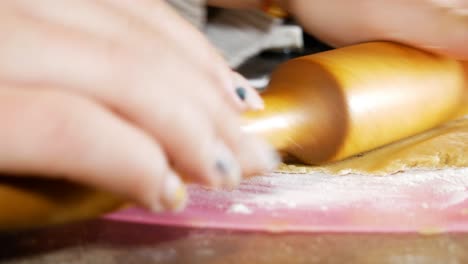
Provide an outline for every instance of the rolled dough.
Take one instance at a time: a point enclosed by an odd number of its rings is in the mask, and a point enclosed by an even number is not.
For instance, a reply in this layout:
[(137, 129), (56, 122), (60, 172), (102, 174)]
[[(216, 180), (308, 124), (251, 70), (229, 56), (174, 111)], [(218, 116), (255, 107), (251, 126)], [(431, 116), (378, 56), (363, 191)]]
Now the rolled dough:
[[(458, 167), (468, 167), (468, 115), (462, 118), (445, 124), (439, 127), (423, 133), (357, 156), (341, 161), (321, 166), (289, 165), (284, 164), (280, 166), (279, 171), (287, 172), (306, 173), (318, 171), (333, 174), (346, 174), (350, 173), (382, 175), (391, 174), (410, 169), (440, 169)], [(462, 111), (468, 113), (467, 108)]]

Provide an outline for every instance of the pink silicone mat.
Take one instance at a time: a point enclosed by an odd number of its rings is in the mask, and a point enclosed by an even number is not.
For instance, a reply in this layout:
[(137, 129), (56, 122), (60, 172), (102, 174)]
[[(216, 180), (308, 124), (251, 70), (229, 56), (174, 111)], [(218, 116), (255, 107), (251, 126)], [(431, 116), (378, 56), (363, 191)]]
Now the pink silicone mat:
[(190, 201), (184, 212), (174, 213), (152, 214), (137, 208), (126, 209), (106, 216), (107, 219), (137, 223), (179, 226), (279, 232), (287, 231), (298, 232), (410, 232), (428, 233), (449, 232), (468, 232), (468, 168), (434, 171), (413, 171), (384, 176), (371, 176), (350, 174), (342, 176), (332, 176), (321, 173), (297, 174), (274, 173), (245, 180), (238, 189), (212, 191), (196, 186), (189, 187)]

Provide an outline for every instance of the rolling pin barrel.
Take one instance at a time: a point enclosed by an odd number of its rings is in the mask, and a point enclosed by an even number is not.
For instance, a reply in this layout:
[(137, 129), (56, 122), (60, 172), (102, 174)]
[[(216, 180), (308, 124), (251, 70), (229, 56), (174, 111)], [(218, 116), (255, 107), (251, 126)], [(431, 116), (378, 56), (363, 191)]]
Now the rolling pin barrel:
[(266, 107), (264, 111), (248, 113), (245, 118), (244, 130), (263, 136), (281, 151), (307, 164), (320, 164), (343, 159), (393, 142), (416, 134), (436, 126), (454, 117), (462, 102), (465, 82), (463, 67), (460, 62), (401, 45), (387, 42), (375, 42), (362, 44), (311, 55), (289, 61), (279, 67), (272, 75), (271, 81), (263, 96)]

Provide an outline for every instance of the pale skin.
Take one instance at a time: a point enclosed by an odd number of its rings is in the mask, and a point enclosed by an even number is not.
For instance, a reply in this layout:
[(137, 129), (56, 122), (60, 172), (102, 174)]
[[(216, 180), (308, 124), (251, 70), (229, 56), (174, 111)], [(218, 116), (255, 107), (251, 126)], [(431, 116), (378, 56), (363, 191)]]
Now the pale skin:
[[(271, 170), (278, 161), (273, 150), (261, 140), (242, 133), (239, 120), (243, 110), (263, 108), (261, 99), (242, 77), (232, 72), (203, 35), (177, 15), (164, 1), (142, 0), (137, 2), (130, 0), (72, 0), (68, 1), (44, 0), (39, 4), (30, 0), (0, 1), (0, 130), (0, 171), (15, 175), (37, 175), (54, 178), (61, 177), (117, 193), (154, 210), (177, 209), (184, 205), (184, 182), (197, 182), (211, 187), (236, 186), (241, 178)], [(433, 51), (463, 59), (468, 58), (468, 35), (466, 17), (432, 10), (433, 1), (377, 1), (315, 0), (312, 6), (308, 0), (290, 0), (281, 3), (311, 31), (322, 39), (336, 46), (377, 39), (400, 41)], [(215, 5), (242, 8), (258, 8), (259, 1), (219, 1), (209, 1)], [(401, 23), (396, 18), (401, 15), (426, 20), (425, 28), (418, 28), (417, 23)], [(239, 98), (235, 91), (240, 85), (248, 92), (244, 101)], [(367, 14), (371, 10), (375, 15), (352, 16), (353, 13)], [(466, 10), (466, 1), (459, 1)], [(447, 27), (455, 30), (442, 30)]]
[[(276, 2), (298, 20), (307, 31), (327, 43), (337, 47), (369, 41), (385, 40), (403, 43), (433, 52), (453, 57), (462, 60), (468, 60), (468, 0), (358, 0), (354, 1), (340, 0), (277, 0)], [(209, 4), (234, 8), (247, 8), (256, 9), (261, 8), (262, 1), (256, 0), (208, 0)]]
[[(243, 78), (233, 72), (200, 33), (176, 14), (164, 1), (140, 0), (137, 5), (133, 0), (76, 0), (66, 1), (44, 0), (41, 4), (28, 0), (0, 1), (0, 121), (0, 171), (16, 175), (37, 175), (54, 178), (61, 177), (119, 194), (154, 210), (175, 209), (183, 205), (184, 200), (182, 179), (214, 187), (237, 185), (242, 177), (271, 170), (278, 162), (272, 149), (264, 142), (241, 132), (239, 117), (243, 110), (263, 108), (261, 100)], [(246, 89), (245, 102), (236, 96), (235, 89), (239, 85)]]

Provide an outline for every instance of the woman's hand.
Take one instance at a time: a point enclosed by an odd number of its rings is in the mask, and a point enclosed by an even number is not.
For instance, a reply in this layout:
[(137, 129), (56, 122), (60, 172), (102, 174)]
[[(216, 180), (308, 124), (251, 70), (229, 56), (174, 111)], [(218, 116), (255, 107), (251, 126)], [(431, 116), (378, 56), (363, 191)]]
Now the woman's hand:
[(242, 78), (232, 72), (203, 36), (179, 17), (162, 1), (141, 0), (137, 3), (131, 0), (74, 0), (66, 1), (46, 0), (39, 2), (24, 0), (0, 1), (0, 171), (7, 173), (61, 177), (108, 190), (131, 198), (154, 210), (174, 209), (184, 204), (184, 186), (181, 179), (213, 186), (233, 186), (239, 183), (242, 175), (249, 175), (271, 169), (276, 165), (275, 153), (263, 142), (241, 133), (239, 115), (246, 108), (262, 108), (261, 100)]
[(468, 59), (468, 1), (464, 0), (361, 0), (354, 1), (341, 0), (284, 0), (283, 4), (302, 24), (308, 31), (324, 41), (336, 46), (342, 46), (366, 41), (385, 40), (400, 42), (441, 54), (448, 55), (458, 59)]
[[(468, 0), (357, 0), (353, 1), (345, 0), (276, 0), (274, 2), (295, 17), (309, 33), (327, 43), (337, 47), (370, 41), (381, 41), (385, 40), (403, 43), (427, 50), (461, 59), (468, 60)], [(222, 7), (235, 8), (262, 9), (264, 0), (207, 0), (208, 4)]]

